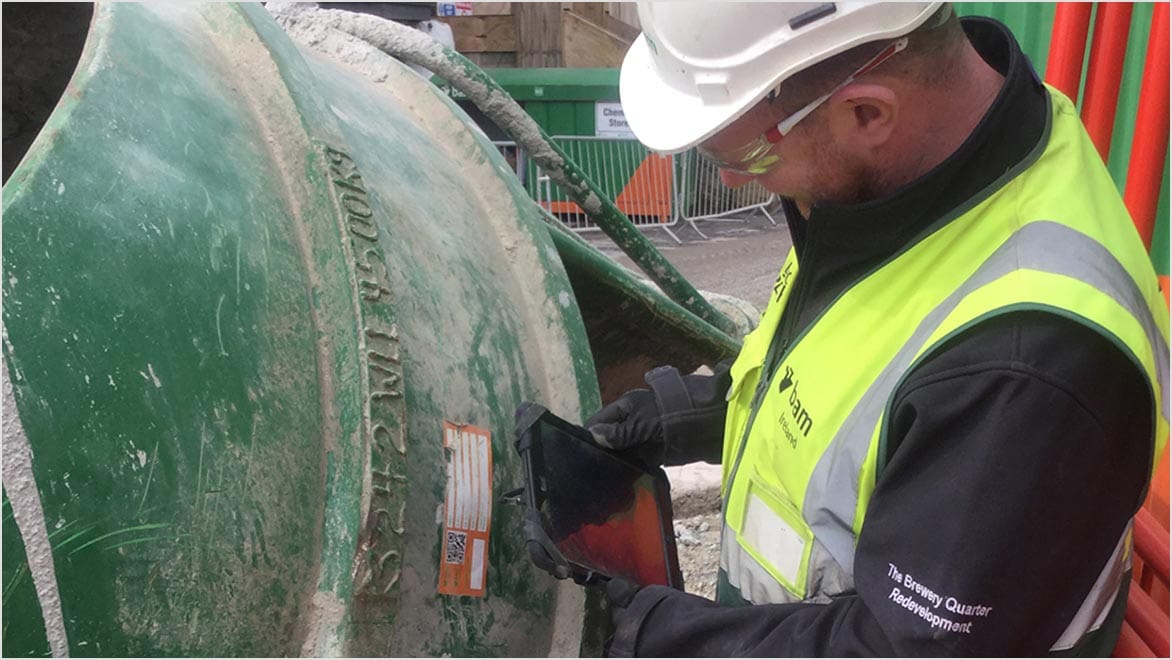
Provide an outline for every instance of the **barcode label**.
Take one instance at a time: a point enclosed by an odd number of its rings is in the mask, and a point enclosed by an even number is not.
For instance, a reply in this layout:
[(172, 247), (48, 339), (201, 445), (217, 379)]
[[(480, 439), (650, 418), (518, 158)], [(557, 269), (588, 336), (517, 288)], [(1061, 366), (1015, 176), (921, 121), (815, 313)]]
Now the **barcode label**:
[(465, 554), (467, 543), (467, 533), (456, 531), (448, 531), (446, 534), (445, 559), (445, 563), (450, 564), (462, 564), (465, 560)]
[(448, 454), (447, 481), (444, 508), (443, 548), (441, 552), (438, 591), (442, 594), (484, 597), (486, 592), (488, 540), (491, 522), (492, 496), (492, 451), (491, 434), (484, 429), (445, 421), (443, 427), (443, 445)]

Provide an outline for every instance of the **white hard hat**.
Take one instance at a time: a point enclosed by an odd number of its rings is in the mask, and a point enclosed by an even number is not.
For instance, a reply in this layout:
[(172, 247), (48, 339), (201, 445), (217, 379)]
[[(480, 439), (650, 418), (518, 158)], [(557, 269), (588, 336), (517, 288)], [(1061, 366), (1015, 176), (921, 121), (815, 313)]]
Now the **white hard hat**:
[(937, 2), (893, 3), (843, 2), (836, 3), (722, 2), (678, 0), (658, 2), (641, 0), (637, 4), (643, 32), (627, 52), (621, 69), (620, 96), (626, 119), (637, 138), (655, 152), (676, 153), (695, 146), (732, 122), (792, 74), (863, 43), (905, 35), (923, 23), (944, 3)]

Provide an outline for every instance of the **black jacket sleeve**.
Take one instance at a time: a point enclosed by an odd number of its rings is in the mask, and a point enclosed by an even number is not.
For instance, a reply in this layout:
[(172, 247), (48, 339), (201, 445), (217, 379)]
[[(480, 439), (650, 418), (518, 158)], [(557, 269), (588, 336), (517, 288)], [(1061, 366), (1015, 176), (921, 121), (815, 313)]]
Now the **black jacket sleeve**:
[[(956, 339), (918, 367), (897, 390), (889, 422), (888, 462), (878, 478), (858, 541), (854, 569), (856, 591), (833, 598), (831, 603), (724, 607), (698, 597), (660, 587), (641, 589), (629, 608), (640, 620), (621, 621), (613, 648), (650, 656), (733, 655), (792, 656), (903, 655), (1035, 656), (1045, 654), (1062, 633), (1091, 588), (1144, 495), (1151, 469), (1153, 408), (1150, 390), (1138, 368), (1113, 344), (1083, 326), (1053, 315), (1021, 312), (981, 324)], [(927, 610), (972, 624), (964, 631), (945, 631), (906, 605), (908, 594)], [(908, 584), (909, 578), (941, 597), (937, 606)], [(973, 606), (966, 615), (949, 612), (947, 607)]]

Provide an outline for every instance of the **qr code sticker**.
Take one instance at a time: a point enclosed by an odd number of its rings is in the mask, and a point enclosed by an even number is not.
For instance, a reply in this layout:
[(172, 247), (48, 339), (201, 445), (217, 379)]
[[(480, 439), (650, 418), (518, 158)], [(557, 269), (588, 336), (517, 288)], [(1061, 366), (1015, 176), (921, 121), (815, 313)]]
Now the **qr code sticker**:
[(445, 563), (452, 564), (463, 564), (465, 560), (465, 555), (467, 543), (467, 533), (456, 531), (448, 531), (446, 539), (445, 556)]

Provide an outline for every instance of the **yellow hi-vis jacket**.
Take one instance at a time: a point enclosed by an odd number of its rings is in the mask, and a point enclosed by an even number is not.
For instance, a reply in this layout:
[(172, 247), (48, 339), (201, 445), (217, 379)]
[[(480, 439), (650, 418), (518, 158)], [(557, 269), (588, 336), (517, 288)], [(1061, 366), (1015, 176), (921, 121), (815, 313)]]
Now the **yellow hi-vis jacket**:
[[(724, 501), (721, 566), (733, 595), (756, 604), (823, 600), (852, 589), (855, 544), (886, 457), (885, 436), (891, 399), (905, 377), (947, 340), (990, 317), (1025, 310), (1050, 312), (1079, 322), (1110, 340), (1148, 377), (1154, 413), (1153, 456), (1161, 452), (1168, 432), (1168, 314), (1150, 262), (1114, 186), (1090, 142), (1070, 101), (1051, 89), (1051, 133), (1037, 159), (995, 191), (956, 211), (955, 216), (844, 292), (791, 346), (773, 348), (781, 354), (772, 377), (762, 378), (763, 367), (800, 265), (792, 250), (781, 271), (777, 292), (733, 365), (724, 443), (722, 493)], [(1127, 526), (1098, 581), (1054, 649), (1070, 648), (1102, 623), (1130, 566), (1131, 525)], [(972, 625), (958, 617), (937, 627)]]

